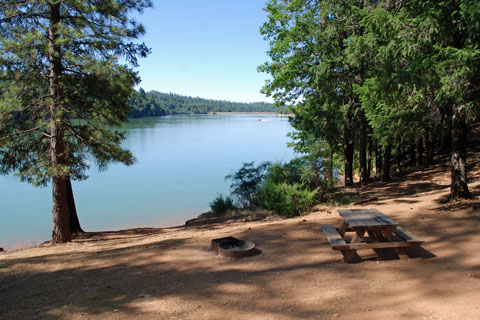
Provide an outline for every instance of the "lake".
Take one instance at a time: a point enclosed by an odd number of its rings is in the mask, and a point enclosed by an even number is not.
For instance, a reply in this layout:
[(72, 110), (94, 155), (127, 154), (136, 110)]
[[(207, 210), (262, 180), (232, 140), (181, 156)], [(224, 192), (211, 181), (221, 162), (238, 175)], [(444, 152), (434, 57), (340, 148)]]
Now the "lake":
[[(223, 114), (219, 115), (180, 115), (157, 118), (132, 119), (121, 128), (127, 133), (124, 146), (133, 152), (137, 162), (131, 166), (112, 163), (107, 171), (99, 172), (93, 165), (88, 174), (90, 179), (80, 182), (72, 181), (78, 215), (83, 229), (89, 231), (115, 230), (138, 227), (162, 227), (182, 224), (187, 220), (209, 210), (209, 204), (219, 193), (228, 194), (230, 182), (223, 180), (225, 176), (240, 168), (243, 162), (288, 161), (294, 157), (293, 151), (285, 145), (290, 139), (286, 136), (292, 129), (286, 117), (254, 114)], [(0, 247), (8, 249), (31, 246), (50, 239), (52, 226), (51, 207), (51, 187), (35, 188), (13, 176), (0, 176)]]

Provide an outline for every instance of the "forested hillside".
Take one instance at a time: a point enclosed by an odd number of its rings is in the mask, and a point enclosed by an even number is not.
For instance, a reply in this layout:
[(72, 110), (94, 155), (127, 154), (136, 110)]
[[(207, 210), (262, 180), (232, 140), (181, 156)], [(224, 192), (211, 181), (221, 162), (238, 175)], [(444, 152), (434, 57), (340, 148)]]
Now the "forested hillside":
[(242, 103), (226, 101), (214, 100), (190, 97), (171, 93), (168, 94), (155, 91), (145, 92), (142, 88), (134, 94), (131, 100), (132, 109), (129, 114), (130, 117), (138, 118), (140, 117), (163, 116), (170, 114), (188, 113), (197, 114), (203, 114), (211, 112), (281, 112), (286, 113), (286, 108), (281, 110), (275, 107), (273, 104), (261, 102), (249, 103)]

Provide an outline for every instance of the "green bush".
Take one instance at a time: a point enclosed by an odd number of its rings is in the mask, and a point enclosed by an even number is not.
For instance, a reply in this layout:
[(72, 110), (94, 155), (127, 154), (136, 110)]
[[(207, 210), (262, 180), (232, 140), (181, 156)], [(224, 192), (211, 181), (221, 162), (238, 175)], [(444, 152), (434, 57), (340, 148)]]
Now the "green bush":
[[(268, 162), (264, 162), (257, 166), (253, 162), (243, 163), (242, 167), (237, 171), (224, 178), (232, 180), (231, 188), (233, 196), (239, 206), (246, 207), (252, 205), (258, 206), (288, 217), (301, 215), (310, 209), (317, 200), (319, 191), (323, 186), (323, 182), (320, 178), (319, 171), (313, 162), (307, 158), (303, 157), (294, 159), (286, 163), (279, 162), (272, 164)], [(222, 205), (227, 199), (232, 200), (228, 197), (224, 199), (221, 195), (211, 204), (212, 212), (215, 212), (217, 206), (219, 206), (218, 211), (224, 210)]]
[(293, 159), (289, 162), (285, 163), (275, 163), (270, 168), (267, 175), (267, 179), (271, 180), (276, 184), (284, 182), (290, 184), (298, 183), (312, 190), (323, 186), (319, 176), (319, 171), (309, 159), (303, 157)]
[(264, 162), (255, 167), (254, 162), (249, 162), (247, 163), (243, 163), (242, 167), (236, 172), (225, 177), (226, 180), (232, 180), (231, 188), (232, 194), (235, 198), (240, 206), (247, 207), (252, 204), (252, 199), (259, 191), (265, 179), (265, 177), (271, 165), (269, 162)]
[(310, 190), (302, 184), (298, 183), (289, 184), (285, 182), (277, 183), (269, 179), (261, 189), (257, 196), (257, 200), (261, 205), (262, 207), (287, 217), (297, 216), (302, 214), (309, 210), (316, 202), (316, 197), (318, 193), (318, 189)]
[(225, 196), (225, 198), (222, 194), (218, 194), (216, 198), (210, 203), (210, 207), (212, 212), (215, 216), (220, 216), (224, 215), (227, 211), (236, 209), (235, 205), (233, 203), (233, 199), (229, 196)]

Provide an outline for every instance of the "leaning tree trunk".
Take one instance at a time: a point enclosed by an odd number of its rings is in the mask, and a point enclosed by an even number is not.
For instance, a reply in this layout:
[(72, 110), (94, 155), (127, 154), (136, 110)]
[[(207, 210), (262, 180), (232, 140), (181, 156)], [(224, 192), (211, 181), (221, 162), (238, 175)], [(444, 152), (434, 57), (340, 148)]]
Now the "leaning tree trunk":
[(68, 214), (69, 218), (69, 223), (70, 231), (73, 235), (74, 234), (84, 233), (84, 231), (81, 227), (78, 217), (76, 209), (71, 180), (69, 177), (66, 181), (67, 201)]
[(64, 171), (66, 166), (65, 155), (65, 147), (62, 127), (58, 120), (60, 93), (60, 83), (59, 79), (62, 71), (61, 58), (61, 48), (59, 42), (57, 28), (60, 21), (60, 3), (49, 3), (50, 19), (48, 33), (49, 49), (49, 93), (51, 98), (50, 107), (50, 161), (50, 165), (53, 171), (52, 178), (52, 195), (53, 199), (52, 210), (53, 222), (52, 239), (52, 243), (61, 243), (71, 241), (71, 234), (69, 226), (67, 200), (66, 179), (68, 178)]
[(468, 130), (466, 119), (466, 113), (464, 105), (454, 109), (454, 114), (452, 118), (452, 145), (451, 168), (451, 184), (450, 197), (451, 199), (462, 198), (467, 198), (471, 196), (468, 189), (466, 169), (466, 150)]

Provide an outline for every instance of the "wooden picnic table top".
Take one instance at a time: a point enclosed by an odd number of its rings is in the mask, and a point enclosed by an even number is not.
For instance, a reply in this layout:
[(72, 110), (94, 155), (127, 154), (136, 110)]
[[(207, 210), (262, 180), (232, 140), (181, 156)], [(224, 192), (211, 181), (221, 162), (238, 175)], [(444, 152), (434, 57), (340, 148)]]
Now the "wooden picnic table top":
[(357, 229), (380, 228), (393, 228), (398, 227), (399, 223), (377, 210), (375, 209), (338, 209), (338, 213), (342, 216), (344, 220), (348, 225), (348, 226), (354, 230)]

